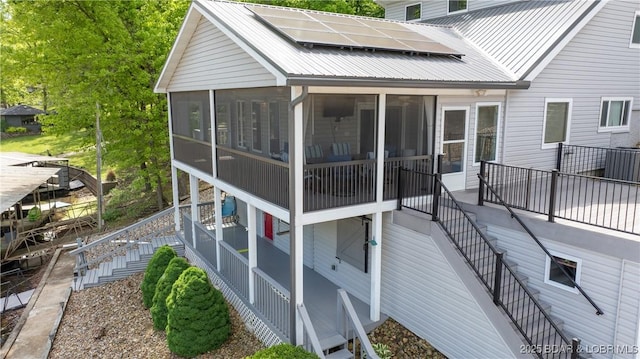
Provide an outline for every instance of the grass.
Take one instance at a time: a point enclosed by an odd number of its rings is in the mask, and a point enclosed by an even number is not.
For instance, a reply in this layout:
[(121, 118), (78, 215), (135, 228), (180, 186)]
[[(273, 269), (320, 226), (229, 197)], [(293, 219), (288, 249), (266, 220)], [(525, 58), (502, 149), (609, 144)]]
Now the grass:
[[(87, 143), (88, 134), (85, 130), (75, 132), (58, 136), (47, 134), (34, 135), (3, 139), (0, 143), (0, 152), (19, 152), (42, 155), (50, 155), (58, 157), (64, 157), (69, 159), (69, 164), (75, 167), (84, 168), (95, 176), (96, 172), (96, 155), (95, 146), (91, 143)], [(103, 178), (109, 169), (103, 167)]]

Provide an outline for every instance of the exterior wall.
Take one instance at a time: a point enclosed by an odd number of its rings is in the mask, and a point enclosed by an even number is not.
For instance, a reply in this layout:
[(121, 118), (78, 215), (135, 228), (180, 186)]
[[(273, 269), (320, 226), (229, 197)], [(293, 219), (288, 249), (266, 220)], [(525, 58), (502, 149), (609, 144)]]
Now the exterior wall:
[[(604, 315), (597, 316), (594, 309), (582, 295), (544, 283), (545, 269), (545, 254), (526, 233), (494, 225), (487, 223), (488, 233), (498, 239), (498, 246), (506, 251), (506, 258), (518, 264), (518, 272), (528, 276), (528, 286), (540, 291), (540, 299), (552, 305), (551, 314), (564, 321), (565, 330), (581, 339), (584, 346), (609, 345), (616, 344), (637, 345), (637, 332), (639, 320), (638, 315), (638, 300), (640, 293), (638, 286), (638, 263), (626, 261), (624, 267), (622, 259), (597, 252), (559, 242), (550, 238), (540, 238), (543, 244), (551, 251), (578, 258), (582, 261), (580, 284), (585, 291), (604, 312)], [(613, 352), (593, 353), (593, 358), (611, 358)], [(616, 339), (616, 329), (619, 333)]]
[[(505, 358), (517, 356), (521, 342), (509, 325), (506, 319), (491, 302), (491, 300), (459, 256), (449, 248), (453, 258), (458, 258), (459, 268), (466, 273), (468, 278), (478, 289), (476, 294), (467, 286), (433, 237), (390, 222), (390, 215), (385, 215), (383, 226), (381, 300), (381, 310), (418, 335), (426, 339), (447, 357), (458, 358), (480, 357), (491, 358)], [(514, 341), (509, 347), (487, 314), (492, 313), (510, 332)], [(485, 300), (488, 309), (479, 303), (479, 299)]]
[[(428, 1), (422, 1), (422, 19), (429, 19), (447, 16), (447, 6), (448, 2), (445, 0), (432, 0)], [(418, 3), (420, 1), (401, 1), (389, 5), (385, 5), (385, 19), (404, 20), (405, 18), (405, 6)], [(468, 11), (471, 11), (517, 1), (518, 0), (468, 0)]]
[(198, 25), (187, 46), (168, 86), (168, 91), (184, 91), (208, 89), (264, 87), (276, 85), (275, 77), (229, 38), (203, 17)]
[[(314, 230), (313, 226), (305, 226), (303, 230), (303, 264), (310, 268), (314, 268), (314, 247), (315, 245)], [(273, 216), (273, 228), (274, 234), (273, 244), (279, 249), (288, 255), (289, 255), (289, 235), (288, 231), (286, 233), (278, 234), (278, 219)], [(280, 228), (284, 230), (284, 223), (280, 224)], [(286, 229), (288, 230), (288, 224), (286, 224)]]
[[(637, 2), (621, 1), (610, 1), (547, 66), (532, 83), (530, 89), (508, 91), (508, 111), (506, 123), (507, 135), (504, 150), (504, 163), (512, 165), (550, 169), (555, 167), (555, 149), (541, 149), (545, 102), (545, 97), (573, 98), (569, 137), (569, 144), (607, 147), (612, 146), (633, 146), (640, 141), (640, 55), (640, 49), (629, 47), (634, 12), (640, 8)], [(630, 131), (625, 133), (598, 132), (601, 97), (618, 96), (633, 97), (633, 109), (630, 121)]]

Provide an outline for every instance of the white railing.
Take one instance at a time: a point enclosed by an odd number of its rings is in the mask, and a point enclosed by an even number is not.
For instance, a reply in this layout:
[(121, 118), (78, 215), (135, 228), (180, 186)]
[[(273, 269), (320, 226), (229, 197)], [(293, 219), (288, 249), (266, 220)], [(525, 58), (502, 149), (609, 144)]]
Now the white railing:
[(220, 243), (220, 274), (229, 281), (229, 283), (245, 300), (249, 300), (249, 265), (248, 260), (228, 244), (221, 241)]
[(313, 326), (311, 320), (304, 304), (300, 304), (297, 306), (297, 310), (302, 320), (303, 324), (304, 339), (302, 345), (308, 352), (313, 352), (321, 359), (325, 359), (325, 356), (322, 350), (322, 348), (317, 335)]
[(214, 234), (209, 230), (202, 224), (198, 222), (194, 222), (195, 232), (195, 238), (196, 248), (199, 253), (206, 259), (213, 268), (217, 268), (216, 251), (216, 240)]
[(337, 325), (342, 334), (347, 340), (352, 342), (354, 351), (356, 350), (356, 339), (358, 339), (360, 346), (360, 358), (363, 358), (366, 354), (366, 358), (375, 359), (380, 359), (374, 350), (351, 302), (345, 290), (341, 288), (338, 291), (338, 297), (337, 301), (338, 309), (338, 321)]
[(255, 291), (254, 306), (269, 322), (276, 329), (286, 338), (290, 338), (290, 313), (289, 309), (290, 301), (290, 293), (276, 281), (261, 270), (257, 268), (253, 268)]

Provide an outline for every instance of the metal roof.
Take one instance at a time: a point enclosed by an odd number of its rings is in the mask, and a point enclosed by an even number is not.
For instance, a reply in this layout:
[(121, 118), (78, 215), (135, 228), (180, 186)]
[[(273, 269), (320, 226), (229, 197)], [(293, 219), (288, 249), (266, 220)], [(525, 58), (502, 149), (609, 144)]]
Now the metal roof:
[(567, 34), (577, 26), (586, 15), (592, 11), (597, 11), (597, 1), (560, 1), (538, 0), (536, 1), (524, 1), (472, 11), (458, 15), (426, 20), (425, 23), (437, 25), (453, 26), (463, 36), (514, 74), (520, 79), (524, 78)]
[(0, 155), (0, 166), (17, 166), (29, 164), (36, 162), (47, 162), (68, 161), (68, 158), (57, 157), (37, 155), (18, 152), (2, 152)]
[(24, 105), (17, 105), (4, 109), (0, 109), (0, 115), (5, 116), (12, 116), (33, 115), (44, 114), (45, 112), (39, 109), (30, 106)]
[[(286, 78), (287, 85), (303, 85), (338, 84), (347, 86), (432, 87), (477, 88), (503, 88), (528, 87), (527, 83), (517, 82), (515, 77), (464, 39), (451, 27), (377, 19), (373, 20), (383, 23), (393, 22), (419, 33), (460, 53), (465, 54), (462, 59), (451, 56), (435, 56), (400, 54), (381, 51), (367, 51), (319, 47), (307, 48), (289, 40), (262, 22), (242, 3), (202, 0), (195, 0), (192, 6), (222, 30), (244, 46), (252, 49), (266, 62), (278, 71)], [(164, 67), (170, 71), (164, 71), (157, 85), (157, 89), (162, 87), (172, 75), (173, 67), (182, 54), (173, 52)], [(181, 48), (180, 42), (190, 40), (185, 35), (185, 39), (178, 39), (173, 48)], [(293, 12), (309, 10), (285, 9)], [(344, 17), (359, 18), (351, 15), (339, 15)]]
[(3, 212), (11, 206), (16, 203), (36, 189), (59, 171), (61, 168), (38, 167), (2, 166), (0, 166), (0, 208)]

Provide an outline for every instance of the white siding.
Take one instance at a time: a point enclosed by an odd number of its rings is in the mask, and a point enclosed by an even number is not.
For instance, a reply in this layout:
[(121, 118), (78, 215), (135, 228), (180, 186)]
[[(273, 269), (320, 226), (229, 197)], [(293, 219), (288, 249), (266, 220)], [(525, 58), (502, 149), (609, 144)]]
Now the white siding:
[[(445, 0), (433, 0), (429, 1), (422, 1), (422, 19), (429, 19), (447, 16), (447, 6), (448, 2)], [(419, 2), (420, 1), (402, 1), (385, 6), (385, 18), (397, 20), (405, 20), (405, 7)], [(468, 0), (469, 11), (471, 11), (494, 6), (502, 5), (507, 3), (519, 1), (520, 0)]]
[[(390, 216), (385, 216), (383, 227), (382, 256), (381, 310), (421, 337), (425, 339), (450, 358), (469, 358), (473, 357), (496, 358), (505, 358), (514, 356), (473, 294), (458, 275), (432, 237), (389, 222)], [(493, 307), (497, 320), (507, 320)], [(480, 289), (477, 295), (486, 295), (486, 301), (490, 302), (489, 296)], [(470, 271), (459, 258), (461, 268)], [(517, 343), (513, 349), (516, 354), (519, 348)], [(476, 281), (475, 286), (481, 286)], [(451, 248), (452, 255), (456, 255)]]
[[(313, 225), (309, 225), (303, 227), (303, 264), (310, 268), (314, 268), (314, 240), (315, 242)], [(278, 219), (273, 216), (273, 228), (274, 234), (273, 244), (279, 249), (288, 255), (289, 255), (289, 232), (284, 233), (279, 235), (277, 232), (280, 230), (289, 229), (288, 224), (280, 223), (280, 227), (278, 227)]]
[[(585, 346), (614, 344), (614, 339), (622, 265), (622, 260), (599, 253), (560, 243), (549, 239), (541, 238), (542, 242), (549, 250), (582, 259), (582, 266), (580, 284), (586, 292), (603, 311), (605, 315), (597, 316), (594, 309), (582, 295), (544, 283), (545, 263), (545, 254), (526, 233), (488, 224), (488, 233), (498, 239), (498, 246), (506, 251), (506, 258), (518, 264), (518, 272), (528, 276), (529, 286), (540, 291), (540, 299), (552, 306), (551, 314), (564, 321), (564, 329), (578, 337)], [(633, 317), (627, 318), (628, 321), (638, 323), (637, 308), (637, 299), (640, 295), (636, 287), (635, 293), (625, 293), (624, 301), (635, 298), (636, 311)], [(613, 353), (599, 354), (594, 353), (592, 358), (611, 358)], [(633, 292), (634, 288), (624, 287)]]
[[(640, 346), (639, 337), (640, 323), (638, 319), (640, 316), (640, 298), (638, 294), (640, 293), (640, 264), (623, 260), (622, 277), (620, 288), (620, 298), (618, 306), (615, 343), (614, 344), (620, 346)], [(617, 355), (616, 358), (628, 358), (631, 356)]]
[(203, 89), (242, 88), (272, 86), (276, 84), (275, 77), (223, 33), (203, 17), (197, 27), (184, 52), (168, 86), (168, 91), (182, 91)]
[[(339, 262), (336, 258), (337, 240), (337, 221), (332, 221), (314, 225), (314, 252), (314, 270), (338, 286), (343, 288), (351, 294), (366, 303), (370, 303), (370, 274), (366, 274), (361, 270), (343, 261)], [(335, 265), (335, 271), (331, 268)]]
[(507, 133), (504, 162), (508, 164), (541, 168), (555, 168), (555, 149), (541, 150), (545, 97), (573, 98), (573, 107), (570, 126), (569, 144), (596, 146), (633, 146), (640, 141), (640, 110), (633, 111), (630, 132), (612, 135), (608, 132), (598, 132), (601, 96), (634, 96), (633, 105), (635, 109), (640, 109), (640, 51), (628, 47), (634, 12), (640, 8), (637, 2), (623, 1), (610, 1), (575, 37), (548, 65), (533, 82), (530, 89), (510, 91), (508, 96)]

